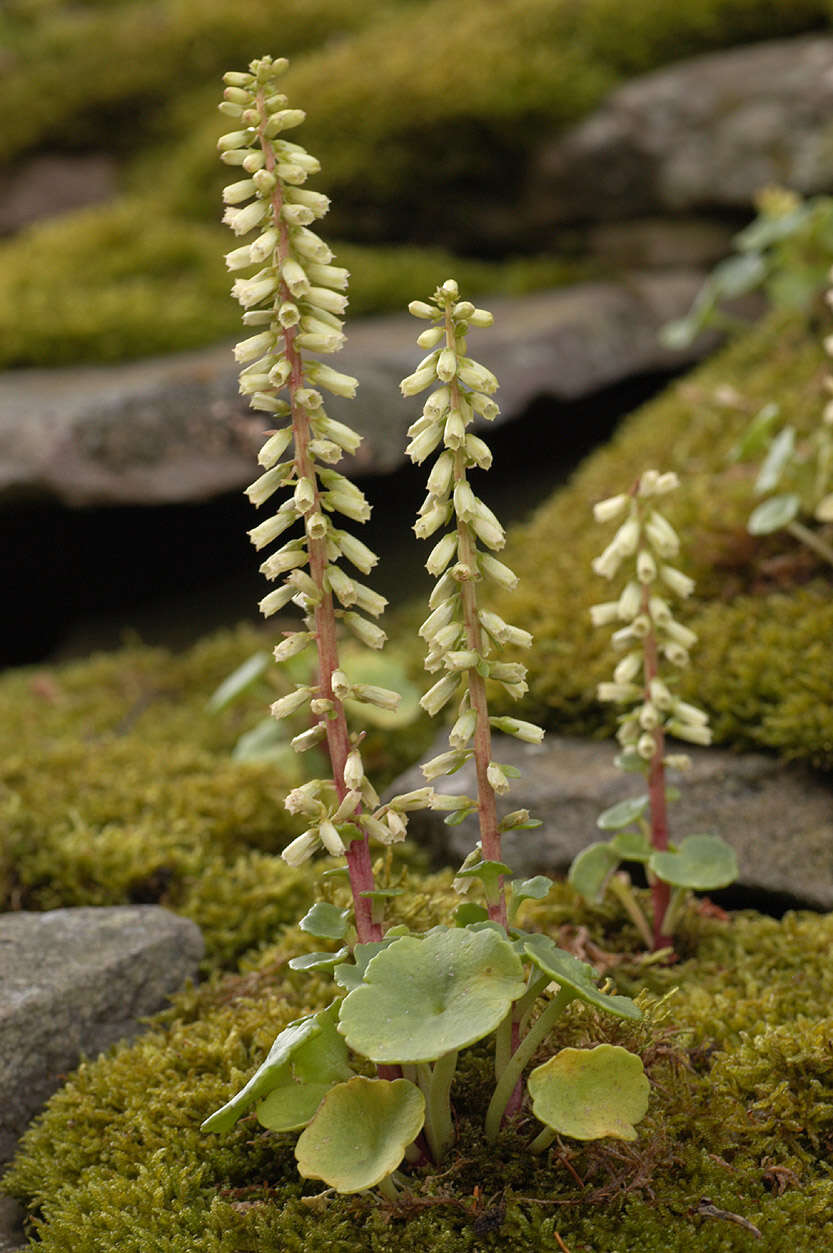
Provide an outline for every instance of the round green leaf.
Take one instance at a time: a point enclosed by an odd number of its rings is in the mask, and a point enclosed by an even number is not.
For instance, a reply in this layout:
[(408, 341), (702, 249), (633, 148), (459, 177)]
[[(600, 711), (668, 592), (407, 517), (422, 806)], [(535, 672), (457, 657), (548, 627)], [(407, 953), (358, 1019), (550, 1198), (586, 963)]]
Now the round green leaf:
[(346, 933), (349, 924), (350, 914), (350, 909), (341, 909), (327, 902), (316, 902), (298, 924), (303, 931), (319, 938), (342, 939)]
[(202, 1123), (202, 1131), (227, 1132), (253, 1105), (263, 1100), (274, 1090), (294, 1084), (293, 1067), (300, 1079), (321, 1082), (334, 1082), (345, 1077), (347, 1070), (347, 1050), (336, 1028), (338, 1002), (334, 1002), (326, 1009), (293, 1022), (277, 1036), (265, 1060), (244, 1087), (228, 1102)]
[(520, 901), (527, 899), (543, 900), (547, 897), (554, 885), (553, 880), (547, 875), (538, 875), (526, 880), (513, 880), (510, 885), (514, 899)]
[(415, 1085), (404, 1079), (389, 1081), (356, 1076), (347, 1082), (334, 1086), (324, 1098), (314, 1118), (298, 1139), (295, 1150), (299, 1173), (306, 1178), (322, 1179), (327, 1185), (342, 1193), (353, 1193), (375, 1186), (394, 1171), (402, 1160), (406, 1148), (418, 1135), (424, 1123), (425, 1105), (423, 1094)]
[(353, 952), (354, 961), (341, 963), (334, 969), (333, 977), (335, 982), (349, 991), (361, 986), (367, 966), (374, 956), (388, 947), (394, 941), (396, 929), (391, 927), (383, 940), (355, 945)]
[(630, 998), (601, 992), (596, 985), (596, 973), (593, 968), (559, 947), (551, 938), (542, 934), (533, 934), (524, 939), (524, 952), (540, 969), (563, 987), (570, 989), (578, 999), (621, 1018), (637, 1020), (641, 1018), (641, 1012)]
[(333, 1086), (329, 1083), (301, 1084), (287, 1083), (273, 1090), (256, 1108), (257, 1121), (267, 1129), (277, 1132), (285, 1132), (299, 1130), (307, 1126), (314, 1116), (323, 1099)]
[(597, 819), (597, 826), (604, 830), (616, 830), (629, 825), (644, 815), (649, 803), (649, 796), (645, 794), (640, 796), (628, 798), (610, 807), (601, 813)]
[(641, 831), (619, 831), (610, 842), (610, 847), (617, 853), (621, 860), (647, 862), (651, 856), (652, 848), (648, 837)]
[(801, 504), (800, 499), (794, 492), (769, 498), (757, 507), (750, 516), (747, 523), (747, 529), (751, 535), (762, 535), (771, 533), (786, 525), (795, 518), (800, 510)]
[(572, 862), (568, 874), (568, 881), (575, 890), (587, 900), (594, 901), (601, 899), (607, 879), (620, 861), (620, 857), (609, 842), (595, 842), (583, 849)]
[(436, 928), (423, 939), (402, 936), (368, 963), (364, 983), (349, 993), (340, 1007), (340, 1029), (353, 1050), (380, 1063), (410, 1063), (434, 1060), (451, 1051), (470, 1045), (493, 1031), (525, 989), (522, 964), (509, 941), (491, 929)]
[(737, 877), (738, 867), (734, 850), (719, 837), (707, 834), (689, 836), (684, 839), (676, 852), (666, 851), (653, 853), (648, 864), (650, 870), (661, 880), (674, 886), (704, 891), (725, 887)]
[(581, 1140), (591, 1140), (606, 1137), (631, 1141), (637, 1139), (634, 1124), (640, 1122), (648, 1109), (649, 1083), (644, 1073), (641, 1058), (620, 1046), (601, 1044), (589, 1050), (566, 1048), (530, 1073), (528, 1083), (534, 1115), (560, 1134)]
[(291, 970), (317, 970), (330, 969), (334, 966), (346, 960), (350, 954), (350, 949), (345, 946), (334, 953), (324, 952), (317, 952), (300, 955), (291, 959), (288, 964)]
[(455, 925), (459, 927), (466, 927), (474, 923), (480, 922), (488, 920), (488, 912), (486, 908), (478, 904), (471, 902), (463, 902), (454, 912)]

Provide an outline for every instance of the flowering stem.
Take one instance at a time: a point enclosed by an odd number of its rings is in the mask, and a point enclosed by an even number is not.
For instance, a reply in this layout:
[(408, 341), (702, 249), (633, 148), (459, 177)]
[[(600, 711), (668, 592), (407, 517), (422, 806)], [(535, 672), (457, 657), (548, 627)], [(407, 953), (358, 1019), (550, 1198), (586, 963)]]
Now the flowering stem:
[[(494, 790), (489, 782), (487, 773), (491, 758), (491, 737), (485, 681), (474, 667), (466, 670), (470, 706), (476, 717), (473, 744), (478, 793), (478, 814), (483, 859), (498, 862), (503, 861)], [(478, 615), (476, 590), (477, 564), (476, 548), (470, 526), (457, 517), (458, 563), (463, 570), (472, 572), (461, 581), (461, 600), (467, 648), (482, 657), (483, 643)], [(504, 881), (502, 875), (498, 882), (498, 900), (487, 904), (490, 919), (506, 927), (507, 911)], [(466, 478), (466, 459), (463, 447), (456, 449), (454, 461), (454, 480), (457, 484)], [(447, 300), (445, 314), (446, 347), (454, 351), (455, 339), (450, 300)], [(459, 384), (455, 377), (450, 384), (451, 405), (454, 410), (460, 406)]]
[[(664, 763), (664, 733), (661, 723), (652, 732), (654, 739), (654, 751), (649, 763), (648, 778), (649, 800), (651, 820), (651, 843), (654, 850), (667, 850), (669, 838)], [(651, 885), (653, 908), (653, 942), (654, 950), (669, 947), (673, 941), (663, 931), (663, 924), (670, 901), (670, 885), (656, 878)], [(658, 677), (657, 641), (650, 609), (650, 595), (648, 586), (644, 584), (642, 594), (642, 610), (651, 623), (651, 627), (643, 639), (644, 673), (646, 700), (650, 700), (650, 685), (652, 680)]]
[[(351, 747), (343, 704), (332, 693), (332, 675), (339, 667), (336, 626), (332, 596), (325, 577), (328, 563), (326, 538), (313, 538), (307, 530), (307, 547), (310, 575), (318, 590), (318, 600), (314, 610), (315, 630), (319, 672), (319, 695), (333, 704), (325, 725), (327, 742), (334, 782), (339, 802), (343, 800), (348, 790), (344, 778), (345, 764)], [(313, 501), (305, 516), (305, 528), (308, 518), (321, 513), (319, 484), (314, 461), (309, 451), (310, 433), (309, 415), (296, 395), (305, 385), (302, 357), (295, 345), (296, 326), (283, 328), (285, 355), (290, 366), (289, 387), (297, 476), (309, 480), (313, 487)], [(345, 852), (353, 898), (355, 923), (359, 942), (365, 943), (383, 938), (381, 924), (372, 920), (372, 901), (361, 893), (375, 889), (368, 838), (364, 837), (348, 844)], [(290, 252), (288, 229), (282, 216), (283, 198), (282, 184), (278, 179), (272, 197), (272, 215), (278, 231), (277, 254), (280, 271)], [(263, 121), (258, 129), (267, 169), (271, 174), (276, 164), (273, 147), (265, 134)], [(293, 299), (282, 277), (278, 288), (281, 303)], [(262, 116), (266, 116), (262, 90), (259, 95)]]

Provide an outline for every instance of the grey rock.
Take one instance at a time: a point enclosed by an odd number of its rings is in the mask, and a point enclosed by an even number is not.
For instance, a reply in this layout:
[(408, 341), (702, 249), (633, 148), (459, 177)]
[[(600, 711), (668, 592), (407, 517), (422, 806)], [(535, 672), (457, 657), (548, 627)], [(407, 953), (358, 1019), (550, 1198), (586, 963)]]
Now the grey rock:
[(25, 1247), (25, 1238), (22, 1226), (24, 1216), (22, 1207), (11, 1197), (0, 1194), (0, 1253), (17, 1253)]
[(683, 268), (709, 270), (732, 251), (733, 228), (722, 222), (694, 218), (652, 217), (632, 220), (596, 223), (586, 228), (583, 238), (587, 250), (601, 261), (607, 270), (636, 269), (654, 270)]
[(0, 171), (0, 234), (11, 233), (36, 221), (107, 200), (115, 194), (117, 187), (117, 163), (104, 152), (72, 155), (44, 154), (15, 164), (12, 168)]
[[(802, 766), (784, 763), (763, 754), (685, 747), (693, 765), (679, 780), (681, 798), (670, 807), (671, 839), (708, 831), (719, 835), (735, 848), (739, 864), (738, 886), (756, 901), (828, 911), (833, 909), (833, 794), (827, 780)], [(615, 767), (616, 743), (547, 736), (543, 745), (529, 745), (510, 737), (494, 737), (494, 760), (519, 767), (522, 773), (507, 797), (498, 798), (499, 815), (524, 807), (543, 822), (542, 828), (508, 833), (502, 842), (505, 859), (517, 874), (565, 874), (573, 858), (592, 841), (607, 838), (596, 826), (597, 815), (614, 803), (645, 791), (642, 777), (623, 773)], [(442, 864), (458, 865), (479, 839), (475, 817), (455, 827), (445, 826), (441, 812), (413, 812), (408, 832)], [(440, 792), (475, 795), (474, 767), (470, 761), (461, 771), (431, 784)], [(391, 795), (425, 784), (422, 774), (414, 767), (393, 784)], [(448, 749), (443, 735), (426, 757)]]
[(139, 1019), (162, 1008), (168, 996), (194, 975), (203, 952), (203, 940), (196, 924), (157, 906), (124, 906), (103, 908), (60, 909), (43, 913), (8, 913), (0, 916), (0, 1163), (11, 1157), (18, 1137), (68, 1071), (77, 1066), (82, 1056), (95, 1056), (119, 1040), (137, 1035)]
[[(47, 498), (72, 506), (173, 503), (198, 501), (245, 487), (257, 475), (256, 456), (267, 424), (264, 415), (251, 413), (237, 391), (237, 373), (228, 344), (207, 350), (114, 366), (19, 371), (0, 377), (0, 502)], [(703, 277), (697, 271), (636, 273), (621, 282), (593, 282), (512, 299), (483, 300), (495, 312), (496, 327), (471, 345), (475, 356), (485, 361), (501, 380), (500, 402), (504, 420), (519, 416), (539, 396), (571, 401), (634, 375), (679, 368), (701, 357), (715, 342), (705, 336), (684, 353), (672, 352), (658, 343), (657, 331), (667, 321), (686, 313)], [(358, 429), (366, 438), (356, 457), (344, 462), (345, 473), (383, 474), (402, 464), (406, 427), (414, 420), (415, 404), (400, 397), (399, 381), (413, 370), (420, 353), (415, 343), (418, 327), (408, 315), (392, 315), (348, 323), (348, 345), (333, 364), (362, 380), (357, 401), (328, 400), (328, 412)]]
[(826, 191), (833, 187), (833, 37), (818, 34), (731, 49), (683, 61), (634, 80), (613, 93), (593, 115), (540, 150), (530, 179), (529, 208), (550, 223), (635, 217), (666, 213), (748, 209), (757, 190), (774, 182), (808, 195)]

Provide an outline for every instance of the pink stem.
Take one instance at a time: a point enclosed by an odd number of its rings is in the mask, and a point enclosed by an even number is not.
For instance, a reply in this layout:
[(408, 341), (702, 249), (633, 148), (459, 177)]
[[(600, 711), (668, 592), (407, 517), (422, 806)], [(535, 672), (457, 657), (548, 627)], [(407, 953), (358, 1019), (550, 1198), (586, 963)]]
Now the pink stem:
[[(340, 802), (347, 795), (344, 773), (350, 742), (343, 704), (332, 693), (332, 675), (339, 667), (337, 637), (332, 594), (326, 586), (325, 575), (328, 563), (326, 540), (307, 536), (310, 575), (321, 595), (314, 612), (319, 671), (320, 696), (331, 701), (334, 709), (326, 721), (326, 735), (336, 793)], [(313, 459), (309, 451), (310, 429), (308, 413), (297, 400), (297, 391), (305, 386), (302, 356), (295, 346), (296, 328), (290, 326), (283, 331), (285, 352), (291, 371), (288, 383), (295, 445), (295, 462), (298, 476), (308, 478), (313, 485), (315, 498), (308, 514), (320, 513), (318, 480)], [(372, 920), (372, 902), (360, 893), (375, 887), (368, 838), (351, 841), (345, 851), (353, 899), (356, 928), (359, 943), (382, 939), (382, 926)], [(289, 252), (288, 230), (281, 214), (283, 200), (281, 185), (277, 182), (272, 199), (273, 220), (278, 228), (278, 259), (281, 266)], [(267, 168), (271, 173), (275, 165), (274, 153), (261, 124), (260, 137)], [(293, 299), (282, 279), (278, 293), (281, 303)], [(263, 92), (257, 97), (261, 113), (265, 115)]]
[[(653, 730), (654, 751), (650, 761), (648, 779), (651, 822), (651, 844), (654, 849), (662, 851), (668, 848), (669, 837), (664, 764), (664, 732), (660, 725)], [(652, 883), (654, 951), (672, 945), (671, 938), (663, 932), (662, 926), (670, 901), (670, 885), (655, 878)], [(646, 700), (650, 700), (650, 683), (658, 674), (657, 644), (650, 609), (649, 589), (645, 584), (642, 597), (642, 610), (651, 622), (651, 628), (643, 640), (644, 672)]]

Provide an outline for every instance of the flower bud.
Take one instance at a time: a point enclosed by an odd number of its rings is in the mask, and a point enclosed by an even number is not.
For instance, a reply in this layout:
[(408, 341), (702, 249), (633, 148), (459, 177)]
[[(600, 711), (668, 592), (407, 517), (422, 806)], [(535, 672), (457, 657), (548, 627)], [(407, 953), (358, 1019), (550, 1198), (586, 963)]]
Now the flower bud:
[(422, 348), (428, 350), (432, 349), (438, 345), (444, 337), (445, 331), (440, 325), (424, 330), (417, 338), (417, 344)]
[(619, 620), (619, 602), (606, 602), (592, 606), (589, 611), (593, 626), (602, 626), (609, 625)]
[(507, 566), (489, 553), (480, 553), (478, 559), (479, 568), (484, 575), (508, 590), (514, 590), (518, 584), (518, 576)]
[(691, 723), (672, 720), (667, 724), (666, 730), (674, 737), (693, 743), (704, 746), (710, 745), (712, 740), (712, 733), (709, 727), (704, 725), (696, 725)]
[(595, 520), (600, 523), (615, 519), (621, 515), (627, 507), (630, 499), (627, 494), (620, 494), (604, 499), (592, 507)]
[(279, 720), (292, 715), (308, 703), (313, 689), (307, 686), (300, 686), (292, 692), (280, 698), (271, 704), (270, 712), (273, 717)]
[(449, 733), (449, 742), (452, 748), (464, 750), (474, 733), (477, 719), (474, 709), (468, 709), (457, 718)]
[(361, 792), (358, 790), (349, 790), (332, 816), (332, 820), (334, 824), (345, 822), (354, 814), (361, 801)]
[(676, 718), (684, 722), (696, 725), (707, 725), (708, 721), (708, 714), (699, 708), (678, 699), (674, 704), (674, 713)]
[(345, 850), (343, 842), (333, 822), (329, 820), (324, 820), (319, 826), (318, 831), (321, 842), (328, 853), (332, 856), (341, 856)]
[(642, 591), (639, 585), (633, 581), (629, 581), (621, 593), (617, 606), (617, 615), (619, 619), (626, 621), (632, 620), (639, 613), (642, 601)]
[(494, 792), (498, 795), (505, 795), (510, 789), (510, 783), (502, 767), (497, 762), (489, 762), (487, 769), (487, 780)]
[(456, 553), (458, 538), (455, 532), (449, 532), (436, 544), (425, 563), (425, 567), (432, 576), (436, 577), (440, 575), (450, 563)]
[(294, 593), (294, 589), (289, 585), (285, 585), (271, 592), (259, 602), (259, 610), (263, 616), (268, 617), (286, 606), (291, 599)]
[(641, 549), (637, 557), (637, 576), (640, 582), (644, 585), (650, 584), (656, 579), (657, 573), (656, 564), (652, 556), (646, 549)]
[(660, 570), (660, 576), (667, 586), (678, 595), (685, 598), (692, 594), (695, 586), (694, 581), (675, 568), (667, 565), (661, 565)]
[(389, 803), (389, 809), (401, 812), (408, 812), (422, 809), (430, 805), (434, 796), (433, 788), (424, 786), (396, 796)]
[(643, 665), (642, 652), (636, 651), (630, 653), (619, 661), (614, 670), (614, 682), (618, 684), (623, 683), (629, 683), (634, 680), (641, 670)]
[(639, 539), (640, 529), (639, 522), (635, 517), (631, 517), (620, 527), (614, 536), (611, 545), (621, 557), (631, 556), (636, 551)]
[(228, 185), (223, 189), (222, 198), (224, 203), (230, 205), (237, 205), (242, 203), (256, 194), (257, 186), (253, 179), (244, 179)]
[(698, 637), (695, 632), (673, 620), (663, 625), (663, 629), (668, 637), (676, 643), (681, 645), (686, 649), (690, 649), (696, 642)]
[[(293, 632), (287, 634), (281, 642), (274, 648), (273, 653), (275, 660), (279, 663), (290, 659), (305, 650), (314, 641), (314, 635), (310, 632)], [(261, 601), (261, 611), (264, 603)], [(281, 591), (288, 590), (284, 587)]]
[(449, 382), (455, 377), (457, 369), (457, 358), (455, 352), (451, 349), (445, 348), (440, 354), (436, 364), (436, 374), (439, 379), (444, 382)]
[(342, 615), (344, 622), (357, 638), (369, 647), (376, 649), (382, 648), (387, 637), (384, 631), (375, 624), (362, 617), (357, 613), (345, 611)]
[(319, 842), (317, 833), (313, 831), (306, 831), (285, 847), (281, 854), (281, 858), (291, 867), (299, 867), (310, 858), (318, 846)]
[(325, 738), (326, 732), (325, 726), (322, 722), (318, 722), (313, 726), (302, 732), (291, 739), (290, 743), (292, 748), (298, 753), (307, 751), (321, 742)]
[(638, 720), (641, 727), (647, 731), (652, 731), (660, 725), (662, 720), (658, 709), (650, 702), (646, 702), (642, 706), (638, 713)]
[(543, 728), (529, 722), (510, 717), (492, 717), (488, 720), (494, 728), (529, 743), (540, 744), (544, 736)]
[(435, 716), (448, 702), (457, 691), (459, 684), (459, 676), (455, 674), (446, 674), (425, 693), (419, 702), (422, 707), (430, 716)]

